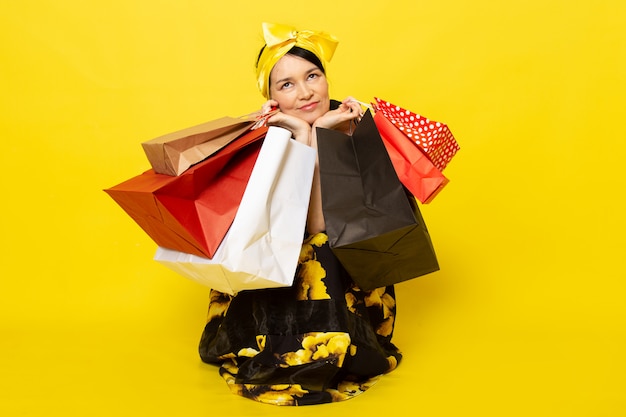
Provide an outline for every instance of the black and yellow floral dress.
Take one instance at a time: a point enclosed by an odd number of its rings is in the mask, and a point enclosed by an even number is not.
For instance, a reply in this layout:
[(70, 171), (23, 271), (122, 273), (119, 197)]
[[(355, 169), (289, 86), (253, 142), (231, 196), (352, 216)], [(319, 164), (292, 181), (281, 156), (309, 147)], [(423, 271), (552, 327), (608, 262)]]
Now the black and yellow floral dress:
[(219, 365), (220, 373), (234, 393), (262, 402), (280, 405), (304, 405), (325, 403), (349, 399), (365, 391), (383, 374), (396, 368), (402, 355), (391, 342), (394, 327), (396, 306), (393, 286), (365, 292), (356, 287), (330, 249), (327, 234), (319, 233), (309, 237), (304, 241), (293, 286), (286, 288), (244, 291), (234, 297), (212, 290), (207, 321), (199, 347), (201, 359), (205, 362)]

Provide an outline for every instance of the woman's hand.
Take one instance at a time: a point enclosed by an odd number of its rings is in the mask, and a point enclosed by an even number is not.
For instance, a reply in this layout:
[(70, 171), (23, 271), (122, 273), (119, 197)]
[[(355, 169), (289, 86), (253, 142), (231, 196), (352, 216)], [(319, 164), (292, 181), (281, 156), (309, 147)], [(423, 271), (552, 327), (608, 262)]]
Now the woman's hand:
[(278, 102), (275, 100), (270, 99), (263, 104), (261, 110), (262, 114), (267, 114), (277, 109), (278, 109)]
[(313, 127), (317, 127), (347, 131), (349, 126), (349, 123), (354, 120), (359, 121), (363, 114), (360, 103), (351, 97), (346, 97), (342, 102), (337, 109), (329, 111), (315, 121)]
[(262, 106), (262, 112), (265, 113), (276, 112), (267, 119), (267, 124), (270, 126), (276, 126), (284, 128), (291, 132), (296, 141), (303, 143), (309, 146), (311, 145), (311, 126), (305, 121), (294, 116), (288, 115), (278, 110), (278, 103), (274, 100), (269, 100)]

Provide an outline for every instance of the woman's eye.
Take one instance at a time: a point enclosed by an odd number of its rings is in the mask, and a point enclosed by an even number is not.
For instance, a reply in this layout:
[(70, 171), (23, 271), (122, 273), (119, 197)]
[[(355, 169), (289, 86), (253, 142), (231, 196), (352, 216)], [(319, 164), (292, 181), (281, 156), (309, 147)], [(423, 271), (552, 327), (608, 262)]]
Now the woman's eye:
[(311, 73), (308, 78), (311, 79), (317, 78), (318, 76), (319, 75), (315, 73)]
[(286, 82), (281, 85), (280, 89), (283, 89), (291, 87), (292, 84), (290, 82)]

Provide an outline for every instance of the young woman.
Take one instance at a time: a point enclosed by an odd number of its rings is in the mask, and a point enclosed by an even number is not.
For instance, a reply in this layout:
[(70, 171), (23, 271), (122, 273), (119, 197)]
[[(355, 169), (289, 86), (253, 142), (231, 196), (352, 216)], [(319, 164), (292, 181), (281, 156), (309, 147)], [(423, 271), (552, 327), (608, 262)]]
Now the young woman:
[[(363, 392), (377, 380), (380, 375), (395, 369), (402, 355), (391, 342), (395, 320), (395, 295), (393, 286), (366, 292), (358, 289), (329, 248), (321, 205), (319, 173), (317, 167), (314, 176), (306, 233), (294, 282), (292, 287), (242, 292), (233, 297), (212, 290), (207, 323), (200, 344), (200, 354), (203, 361), (220, 365), (220, 372), (234, 393), (259, 401), (279, 405), (303, 405), (324, 403), (349, 399)], [(348, 131), (350, 123), (357, 122), (361, 115), (361, 106), (351, 98), (338, 102), (330, 99), (325, 65), (332, 58), (337, 42), (331, 35), (310, 31), (298, 31), (281, 25), (263, 24), (265, 44), (257, 61), (258, 88), (267, 99), (262, 110), (279, 109), (268, 120), (268, 124), (279, 126), (292, 131), (293, 139), (316, 148), (316, 127)]]

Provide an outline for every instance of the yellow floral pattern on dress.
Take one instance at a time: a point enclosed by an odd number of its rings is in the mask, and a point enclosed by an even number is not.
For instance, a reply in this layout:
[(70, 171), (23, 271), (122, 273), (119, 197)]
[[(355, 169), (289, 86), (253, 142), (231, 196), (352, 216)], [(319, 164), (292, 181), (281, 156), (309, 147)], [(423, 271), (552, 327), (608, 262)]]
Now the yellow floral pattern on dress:
[(382, 310), (384, 319), (376, 329), (376, 332), (382, 336), (388, 336), (392, 333), (394, 326), (394, 315), (393, 311), (395, 307), (395, 299), (388, 294), (385, 287), (382, 287), (371, 291), (365, 298), (365, 303), (366, 307), (375, 306)]
[(279, 366), (284, 367), (295, 366), (322, 360), (340, 367), (342, 366), (345, 355), (350, 345), (350, 338), (349, 334), (340, 332), (315, 332), (305, 334), (302, 343), (302, 348), (294, 352), (290, 352), (283, 354), (280, 358), (282, 362)]
[(392, 356), (388, 356), (387, 359), (389, 363), (389, 368), (386, 372), (390, 372), (397, 368), (398, 364), (398, 361), (396, 357)]
[(211, 290), (209, 297), (210, 300), (209, 305), (209, 309), (207, 315), (207, 323), (217, 318), (225, 316), (233, 296), (219, 292), (215, 290)]
[(338, 385), (337, 389), (329, 390), (330, 391), (334, 401), (342, 401), (360, 394), (364, 392), (372, 386), (379, 380), (380, 376), (376, 376), (360, 382), (356, 381), (343, 381)]
[[(222, 376), (233, 394), (239, 395), (263, 403), (284, 406), (293, 406), (298, 405), (304, 395), (310, 392), (298, 384), (279, 384), (271, 385), (237, 384), (235, 376), (238, 371), (237, 366), (232, 362), (227, 362), (222, 365)], [(343, 381), (338, 384), (337, 388), (331, 388), (326, 390), (334, 401), (344, 401), (352, 398), (364, 392), (376, 383), (380, 378), (380, 376), (376, 376), (360, 381)]]
[(242, 357), (252, 357), (256, 356), (259, 352), (258, 350), (251, 348), (243, 348), (242, 350), (241, 348), (237, 354), (237, 356)]
[[(273, 385), (269, 387), (269, 390), (256, 395), (256, 399), (261, 402), (278, 405), (297, 405), (297, 398), (309, 392), (297, 384), (292, 385)], [(257, 388), (253, 385), (245, 385), (244, 387), (252, 393)]]
[(359, 290), (355, 285), (352, 289), (366, 295), (364, 295), (363, 301), (359, 300), (353, 292), (346, 292), (345, 296), (347, 307), (351, 313), (359, 314), (358, 304), (364, 303), (365, 307), (375, 307), (382, 311), (383, 319), (376, 327), (376, 333), (382, 336), (389, 336), (393, 333), (395, 318), (395, 310), (396, 302), (394, 297), (388, 293), (385, 287), (378, 288), (367, 292)]
[(297, 290), (296, 300), (312, 300), (329, 299), (331, 298), (327, 291), (327, 288), (323, 280), (326, 276), (326, 272), (321, 263), (317, 260), (315, 255), (314, 246), (320, 247), (327, 242), (328, 236), (322, 233), (318, 233), (310, 237), (303, 243), (299, 259), (299, 268), (294, 282), (294, 286)]
[(256, 338), (257, 345), (260, 351), (263, 351), (265, 347), (266, 341), (266, 335), (257, 335)]
[(250, 398), (263, 403), (278, 405), (297, 405), (298, 398), (309, 392), (303, 389), (299, 384), (279, 384), (264, 386), (260, 386), (252, 384), (238, 384), (235, 377), (239, 371), (235, 361), (227, 361), (222, 364), (220, 373), (232, 392), (234, 394)]
[[(219, 371), (233, 393), (267, 404), (295, 406), (347, 400), (359, 395), (378, 381), (381, 375), (396, 368), (402, 355), (391, 342), (394, 326), (396, 306), (393, 286), (363, 292), (353, 283), (349, 286), (349, 279), (331, 251), (326, 233), (318, 233), (307, 238), (303, 243), (299, 257), (298, 267), (292, 288), (269, 291), (296, 300), (297, 309), (286, 309), (291, 316), (277, 315), (263, 299), (265, 292), (245, 294), (252, 297), (239, 298), (211, 290), (206, 333), (201, 346), (208, 363), (221, 363)], [(279, 321), (284, 320), (303, 320), (287, 327), (294, 332), (274, 332), (266, 326), (266, 319)], [(325, 321), (309, 322), (308, 309), (333, 312), (328, 325)], [(311, 377), (320, 379), (321, 384), (308, 382)], [(279, 303), (282, 298), (273, 296), (271, 301)], [(345, 321), (333, 322), (332, 317), (336, 313), (337, 318)], [(262, 300), (256, 305), (256, 293)], [(242, 320), (247, 325), (239, 326), (238, 320)], [(304, 320), (297, 317), (303, 311)]]
[(345, 296), (347, 307), (350, 312), (354, 314), (357, 314), (357, 308), (358, 300), (354, 293), (350, 292), (345, 292)]

